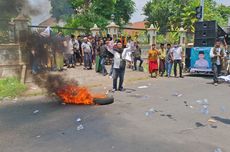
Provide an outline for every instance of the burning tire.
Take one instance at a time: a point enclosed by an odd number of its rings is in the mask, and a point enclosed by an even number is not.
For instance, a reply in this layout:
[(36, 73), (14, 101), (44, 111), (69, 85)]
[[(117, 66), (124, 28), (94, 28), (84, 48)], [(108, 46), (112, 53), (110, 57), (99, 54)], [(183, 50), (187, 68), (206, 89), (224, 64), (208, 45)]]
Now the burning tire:
[(114, 98), (112, 97), (108, 97), (104, 98), (94, 98), (93, 102), (98, 105), (106, 105), (114, 103)]

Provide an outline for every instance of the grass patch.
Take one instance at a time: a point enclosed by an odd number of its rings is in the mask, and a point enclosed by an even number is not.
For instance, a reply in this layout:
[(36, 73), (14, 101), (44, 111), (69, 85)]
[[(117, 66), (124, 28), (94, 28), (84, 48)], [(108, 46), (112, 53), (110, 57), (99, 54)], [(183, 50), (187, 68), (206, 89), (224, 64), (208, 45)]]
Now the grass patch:
[(26, 86), (24, 84), (20, 83), (20, 82), (17, 78), (13, 77), (10, 77), (6, 78), (0, 79), (0, 98), (9, 97), (13, 98), (14, 97), (18, 96), (19, 95), (26, 90)]

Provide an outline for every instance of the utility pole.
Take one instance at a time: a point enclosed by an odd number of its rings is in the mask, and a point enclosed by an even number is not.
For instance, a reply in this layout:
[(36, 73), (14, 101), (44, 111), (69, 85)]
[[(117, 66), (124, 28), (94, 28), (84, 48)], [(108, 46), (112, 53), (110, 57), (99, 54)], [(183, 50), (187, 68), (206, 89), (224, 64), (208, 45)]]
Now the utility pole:
[(202, 9), (202, 13), (200, 21), (203, 21), (204, 19), (204, 9), (205, 3), (204, 5), (205, 0), (200, 0), (200, 5)]

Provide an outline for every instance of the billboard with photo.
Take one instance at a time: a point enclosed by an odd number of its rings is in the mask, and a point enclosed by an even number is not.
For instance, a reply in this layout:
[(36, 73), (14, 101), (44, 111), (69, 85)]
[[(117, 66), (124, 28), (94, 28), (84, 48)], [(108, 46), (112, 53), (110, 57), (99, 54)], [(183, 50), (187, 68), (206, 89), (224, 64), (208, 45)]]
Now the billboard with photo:
[(211, 47), (195, 47), (191, 49), (191, 66), (190, 71), (192, 72), (196, 71), (207, 72), (212, 71), (212, 67), (210, 55)]

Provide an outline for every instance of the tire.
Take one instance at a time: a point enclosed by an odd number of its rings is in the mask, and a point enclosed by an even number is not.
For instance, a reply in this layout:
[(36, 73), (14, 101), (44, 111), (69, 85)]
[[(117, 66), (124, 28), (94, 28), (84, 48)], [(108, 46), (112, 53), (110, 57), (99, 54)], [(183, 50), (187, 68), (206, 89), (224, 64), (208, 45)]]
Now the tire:
[(109, 97), (105, 98), (94, 98), (94, 103), (98, 105), (106, 105), (114, 103), (114, 98), (112, 97)]

